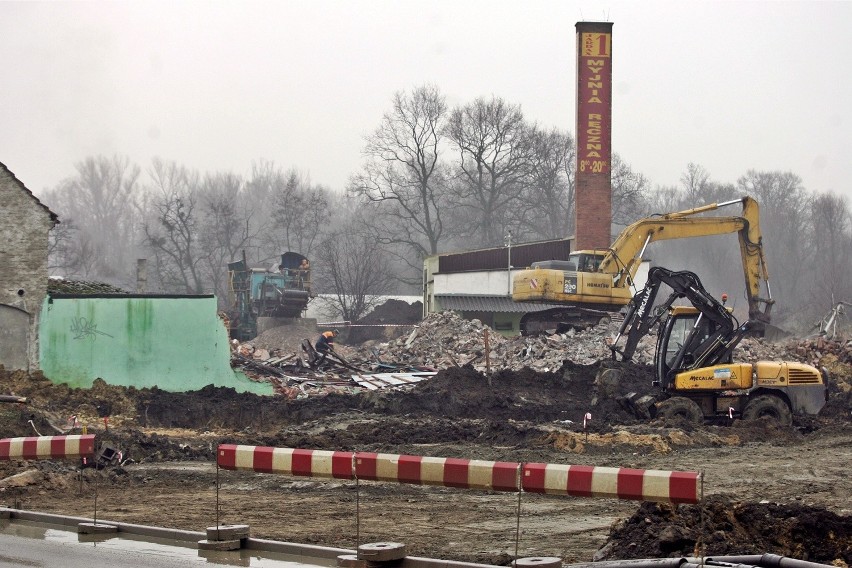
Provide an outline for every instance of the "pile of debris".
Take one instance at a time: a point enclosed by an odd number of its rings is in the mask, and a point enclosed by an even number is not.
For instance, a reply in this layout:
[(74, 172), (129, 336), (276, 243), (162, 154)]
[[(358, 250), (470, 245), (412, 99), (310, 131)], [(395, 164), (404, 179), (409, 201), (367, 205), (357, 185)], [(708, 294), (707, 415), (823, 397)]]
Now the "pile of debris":
[(345, 329), (345, 342), (349, 344), (360, 344), (372, 340), (389, 341), (408, 334), (422, 320), (423, 304), (418, 301), (410, 304), (404, 300), (390, 299), (382, 304), (377, 306), (365, 316), (357, 321), (351, 326)]
[[(374, 353), (360, 354), (345, 346), (338, 346), (324, 357), (316, 352), (311, 339), (305, 338), (300, 341), (298, 350), (291, 350), (293, 340), (291, 336), (286, 349), (266, 349), (257, 347), (251, 343), (232, 343), (231, 366), (239, 369), (250, 378), (257, 381), (269, 381), (276, 393), (291, 398), (303, 398), (335, 392), (351, 393), (393, 386), (412, 384), (435, 374), (436, 370), (430, 367), (383, 361)], [(264, 336), (274, 335), (267, 332)]]
[[(810, 562), (848, 566), (852, 559), (852, 552), (848, 545), (852, 536), (850, 517), (842, 516), (821, 507), (811, 507), (795, 502), (789, 504), (736, 502), (722, 495), (711, 495), (700, 505), (672, 505), (644, 502), (632, 517), (618, 521), (612, 528), (608, 544), (595, 554), (594, 560), (657, 558), (679, 558), (692, 556), (699, 552), (712, 556), (761, 554), (768, 549), (779, 555), (805, 559)], [(660, 560), (650, 561), (663, 565)]]
[[(517, 371), (526, 368), (544, 372), (558, 370), (566, 360), (576, 364), (589, 365), (611, 357), (610, 345), (620, 325), (617, 321), (581, 331), (572, 330), (561, 334), (530, 336), (503, 337), (478, 320), (465, 320), (452, 311), (429, 315), (408, 337), (386, 343), (365, 345), (365, 348), (377, 353), (380, 358), (439, 368), (470, 365), (476, 370), (485, 372), (501, 369)], [(648, 336), (641, 340), (633, 361), (640, 364), (652, 363), (656, 337)]]
[(246, 342), (240, 346), (244, 353), (257, 354), (256, 359), (268, 359), (274, 354), (278, 356), (297, 355), (301, 353), (301, 342), (306, 338), (316, 339), (318, 332), (316, 320), (308, 318), (295, 318), (282, 325), (266, 329), (256, 337)]
[(843, 338), (828, 339), (823, 337), (812, 338), (789, 342), (785, 347), (789, 357), (796, 357), (797, 359), (810, 364), (817, 365), (824, 357), (829, 356), (839, 362), (847, 365), (852, 364), (852, 340), (847, 340)]
[[(540, 372), (558, 371), (566, 363), (590, 365), (611, 357), (609, 346), (618, 329), (618, 323), (603, 324), (591, 329), (544, 336), (506, 338), (478, 320), (465, 320), (452, 311), (430, 315), (405, 336), (386, 342), (371, 340), (358, 347), (338, 346), (335, 355), (328, 357), (319, 367), (311, 354), (312, 348), (311, 339), (304, 337), (299, 341), (293, 334), (304, 330), (287, 326), (271, 329), (251, 342), (233, 345), (232, 364), (255, 380), (267, 380), (273, 383), (277, 392), (294, 399), (341, 390), (350, 392), (373, 387), (388, 376), (392, 379), (383, 386), (409, 384), (441, 369), (467, 367), (480, 372), (490, 372), (502, 370), (518, 371), (527, 368)], [(654, 336), (643, 338), (633, 360), (641, 365), (652, 362), (655, 340)], [(272, 347), (271, 339), (279, 341), (281, 348)]]
[[(610, 347), (621, 325), (617, 322), (603, 323), (594, 328), (551, 335), (504, 337), (478, 320), (465, 320), (452, 311), (430, 315), (405, 336), (386, 342), (371, 340), (358, 347), (338, 346), (336, 350), (340, 358), (330, 357), (319, 367), (312, 365), (309, 357), (310, 341), (298, 351), (292, 349), (293, 339), (288, 340), (287, 349), (261, 349), (245, 344), (237, 345), (232, 363), (256, 380), (271, 382), (278, 393), (294, 399), (332, 392), (359, 392), (369, 389), (408, 385), (428, 377), (438, 370), (464, 367), (480, 373), (515, 372), (527, 369), (540, 373), (559, 371), (567, 365), (591, 366), (611, 358)], [(832, 340), (820, 338), (771, 343), (757, 338), (744, 338), (734, 354), (735, 359), (745, 361), (770, 360), (789, 360), (827, 367), (830, 375), (831, 411), (847, 415), (852, 405), (852, 342), (840, 339)], [(632, 360), (638, 366), (652, 365), (656, 345), (656, 335), (651, 333), (640, 340)]]

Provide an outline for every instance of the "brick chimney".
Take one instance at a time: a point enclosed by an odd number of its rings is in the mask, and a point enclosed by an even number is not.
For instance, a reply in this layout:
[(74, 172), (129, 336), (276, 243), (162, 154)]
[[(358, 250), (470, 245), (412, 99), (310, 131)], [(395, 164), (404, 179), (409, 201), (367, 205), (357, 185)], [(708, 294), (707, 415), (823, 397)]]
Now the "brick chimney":
[(612, 61), (612, 23), (600, 22), (577, 22), (576, 26), (577, 48), (577, 107), (576, 120), (575, 225), (576, 249), (608, 248), (611, 243), (611, 213), (612, 191), (611, 183)]

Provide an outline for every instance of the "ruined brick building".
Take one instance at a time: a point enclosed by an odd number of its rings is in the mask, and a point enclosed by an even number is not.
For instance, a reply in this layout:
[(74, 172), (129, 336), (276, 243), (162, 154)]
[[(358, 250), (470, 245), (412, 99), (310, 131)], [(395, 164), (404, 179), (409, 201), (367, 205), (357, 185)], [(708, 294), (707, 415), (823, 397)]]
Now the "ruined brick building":
[(48, 235), (51, 228), (58, 223), (58, 216), (38, 200), (33, 194), (4, 164), (0, 163), (0, 365), (7, 369), (39, 369), (38, 324), (42, 305), (47, 294), (48, 276)]

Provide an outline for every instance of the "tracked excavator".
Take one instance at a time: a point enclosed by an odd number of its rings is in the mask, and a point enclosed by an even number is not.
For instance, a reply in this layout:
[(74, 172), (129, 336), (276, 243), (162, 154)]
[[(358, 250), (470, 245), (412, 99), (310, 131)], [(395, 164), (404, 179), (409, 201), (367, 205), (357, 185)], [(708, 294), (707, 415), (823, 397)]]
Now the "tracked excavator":
[[(707, 292), (696, 274), (686, 271), (676, 272), (660, 267), (650, 269), (646, 287), (635, 295), (628, 307), (624, 320), (611, 346), (614, 360), (630, 361), (641, 338), (655, 326), (659, 327), (654, 363), (656, 384), (660, 389), (659, 395), (640, 396), (634, 392), (621, 401), (641, 416), (681, 417), (693, 422), (718, 419), (727, 420), (738, 418), (749, 420), (767, 418), (783, 425), (791, 424), (793, 415), (816, 415), (826, 403), (828, 374), (809, 365), (785, 361), (733, 362), (734, 349), (755, 323), (750, 320), (740, 324), (725, 305)], [(663, 285), (671, 289), (669, 296), (659, 305), (654, 304)], [(688, 306), (673, 304), (684, 299), (689, 302)]]
[[(759, 334), (762, 326), (770, 323), (772, 303), (759, 223), (759, 206), (755, 200), (747, 196), (739, 199), (642, 219), (625, 228), (609, 249), (574, 251), (567, 261), (544, 261), (534, 263), (529, 269), (518, 272), (513, 279), (512, 298), (516, 302), (560, 303), (560, 307), (526, 314), (521, 321), (521, 334), (534, 334), (549, 330), (562, 331), (568, 328), (585, 328), (613, 315), (629, 303), (635, 290), (634, 280), (650, 242), (734, 233), (738, 234), (750, 318), (755, 324), (753, 332)], [(702, 214), (741, 203), (742, 211), (738, 216), (711, 216)]]

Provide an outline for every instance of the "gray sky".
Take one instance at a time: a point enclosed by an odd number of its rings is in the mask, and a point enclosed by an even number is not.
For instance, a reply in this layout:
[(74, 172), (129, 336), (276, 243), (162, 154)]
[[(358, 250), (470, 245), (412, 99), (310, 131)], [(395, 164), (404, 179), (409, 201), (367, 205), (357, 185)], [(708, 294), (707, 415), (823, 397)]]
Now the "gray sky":
[(801, 176), (808, 191), (852, 194), (852, 2), (534, 1), (446, 1), (314, 0), (259, 2), (0, 2), (0, 61), (5, 75), (0, 88), (0, 160), (37, 194), (75, 173), (74, 164), (89, 155), (125, 155), (146, 169), (155, 155), (204, 172), (227, 171), (248, 175), (253, 160), (264, 159), (307, 173), (312, 181), (339, 190), (360, 166), (363, 137), (376, 128), (394, 93), (427, 83), (438, 85), (451, 105), (494, 94), (521, 106), (528, 120), (574, 132), (575, 26), (576, 21), (613, 21), (613, 149), (654, 184), (675, 185), (690, 161), (703, 165), (717, 182), (734, 182), (749, 169), (792, 171)]

